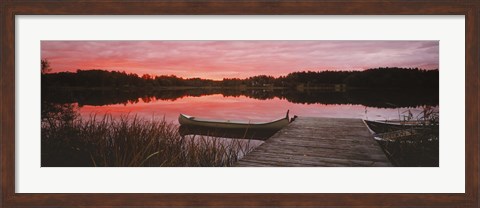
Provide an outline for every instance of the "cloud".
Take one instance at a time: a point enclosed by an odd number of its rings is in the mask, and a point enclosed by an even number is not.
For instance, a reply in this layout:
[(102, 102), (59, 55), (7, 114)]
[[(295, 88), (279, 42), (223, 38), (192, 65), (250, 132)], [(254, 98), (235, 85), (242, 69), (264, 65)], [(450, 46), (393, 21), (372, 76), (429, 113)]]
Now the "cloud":
[(439, 41), (434, 41), (41, 41), (42, 58), (49, 59), (54, 72), (63, 71), (74, 71), (78, 69), (96, 69), (117, 70), (142, 74), (147, 73), (156, 75), (169, 74), (185, 77), (199, 77), (216, 79), (238, 77), (242, 78), (262, 74), (277, 76), (300, 70), (359, 70), (382, 66), (438, 68), (439, 58)]

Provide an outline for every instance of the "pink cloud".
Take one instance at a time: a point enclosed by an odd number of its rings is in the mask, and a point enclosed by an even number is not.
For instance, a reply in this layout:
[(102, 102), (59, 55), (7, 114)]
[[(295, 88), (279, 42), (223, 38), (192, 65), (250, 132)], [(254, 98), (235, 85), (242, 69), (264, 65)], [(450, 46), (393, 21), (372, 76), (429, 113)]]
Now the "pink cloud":
[(197, 77), (217, 79), (237, 77), (242, 78), (262, 74), (275, 76), (284, 75), (294, 71), (309, 70), (321, 71), (326, 70), (361, 70), (376, 67), (403, 67), (438, 68), (439, 58), (439, 41), (41, 41), (42, 58), (49, 59), (53, 72), (66, 71), (75, 71), (79, 69), (94, 69), (117, 70), (142, 74), (167, 75), (172, 74), (183, 77)]

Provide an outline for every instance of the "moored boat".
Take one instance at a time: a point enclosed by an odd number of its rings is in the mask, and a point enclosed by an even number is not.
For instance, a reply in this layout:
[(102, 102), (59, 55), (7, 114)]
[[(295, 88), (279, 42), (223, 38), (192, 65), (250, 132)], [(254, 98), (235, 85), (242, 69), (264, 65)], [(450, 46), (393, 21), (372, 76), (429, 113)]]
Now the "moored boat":
[(375, 140), (384, 141), (394, 142), (395, 141), (422, 141), (420, 140), (427, 141), (438, 140), (438, 133), (432, 132), (431, 130), (425, 129), (404, 129), (402, 130), (398, 130), (389, 132), (374, 134), (374, 138)]
[(408, 121), (392, 120), (382, 121), (364, 120), (365, 124), (367, 125), (369, 129), (375, 133), (383, 133), (400, 130), (411, 129), (421, 129), (434, 126), (438, 126), (438, 124), (434, 124), (427, 121)]
[(265, 140), (269, 138), (275, 134), (279, 129), (228, 129), (222, 128), (202, 127), (186, 125), (181, 125), (179, 129), (180, 136), (193, 135), (199, 135), (211, 137), (231, 138), (236, 139), (244, 139), (261, 140)]
[(289, 115), (287, 110), (287, 115), (283, 118), (279, 119), (269, 122), (257, 122), (243, 121), (223, 120), (219, 120), (199, 118), (182, 114), (180, 114), (179, 119), (179, 123), (182, 125), (194, 126), (199, 127), (217, 128), (226, 129), (240, 129), (263, 130), (279, 130), (289, 124)]

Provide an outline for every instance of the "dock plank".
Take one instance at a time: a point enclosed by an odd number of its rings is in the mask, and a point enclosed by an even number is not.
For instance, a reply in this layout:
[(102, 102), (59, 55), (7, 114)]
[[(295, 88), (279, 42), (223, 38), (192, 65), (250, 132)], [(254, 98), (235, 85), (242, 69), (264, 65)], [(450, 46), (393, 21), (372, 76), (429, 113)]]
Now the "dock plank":
[(365, 124), (361, 119), (327, 118), (299, 117), (297, 119), (271, 137), (267, 141), (245, 156), (236, 163), (236, 167), (376, 167), (393, 166), (379, 145), (373, 138)]

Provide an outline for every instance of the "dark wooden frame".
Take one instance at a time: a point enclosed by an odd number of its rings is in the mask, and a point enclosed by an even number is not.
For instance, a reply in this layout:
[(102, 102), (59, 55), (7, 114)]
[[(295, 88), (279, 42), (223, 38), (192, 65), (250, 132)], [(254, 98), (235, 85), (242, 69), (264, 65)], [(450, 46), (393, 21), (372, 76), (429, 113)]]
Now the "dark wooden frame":
[[(1, 206), (6, 207), (29, 206), (93, 206), (206, 206), (293, 206), (372, 207), (376, 206), (397, 207), (479, 207), (479, 118), (478, 114), (479, 102), (479, 28), (480, 4), (478, 0), (375, 0), (309, 1), (289, 1), (257, 0), (228, 2), (211, 0), (202, 2), (190, 1), (126, 1), (122, 2), (109, 0), (98, 1), (88, 0), (67, 1), (49, 0), (32, 0), (14, 1), (4, 0), (1, 4), (1, 68), (0, 72), (1, 98), (1, 124), (0, 129), (1, 141)], [(465, 194), (213, 194), (43, 194), (15, 194), (15, 52), (15, 15), (58, 15), (154, 15), (189, 14), (225, 14), (229, 15), (244, 14), (341, 15), (465, 15), (466, 21), (466, 144), (465, 150), (466, 170)]]

